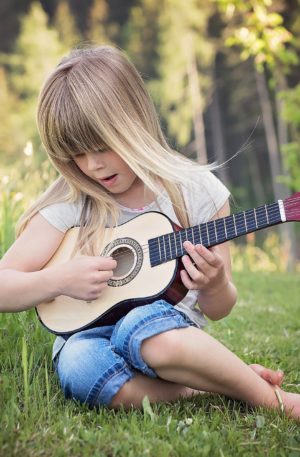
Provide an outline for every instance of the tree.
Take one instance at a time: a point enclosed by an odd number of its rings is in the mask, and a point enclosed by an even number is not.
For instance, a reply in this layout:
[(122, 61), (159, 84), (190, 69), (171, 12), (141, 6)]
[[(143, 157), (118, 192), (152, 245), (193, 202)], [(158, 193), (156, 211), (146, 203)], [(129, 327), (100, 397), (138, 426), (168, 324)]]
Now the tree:
[(12, 111), (8, 114), (15, 129), (15, 133), (11, 140), (14, 155), (17, 156), (24, 148), (28, 141), (33, 142), (34, 146), (39, 146), (40, 142), (35, 121), (35, 116), (38, 93), (43, 82), (48, 73), (56, 66), (59, 60), (66, 50), (60, 42), (57, 32), (48, 25), (48, 18), (46, 14), (39, 3), (33, 2), (27, 15), (24, 16), (21, 22), (20, 33), (16, 42), (14, 53), (9, 55), (2, 55), (1, 59), (6, 67), (10, 70), (10, 74), (7, 85), (7, 90), (11, 93), (18, 103), (17, 107), (17, 112)]
[(195, 138), (195, 150), (198, 162), (206, 163), (207, 159), (203, 113), (206, 102), (204, 94), (208, 91), (210, 81), (209, 72), (213, 55), (213, 49), (207, 38), (207, 25), (211, 7), (209, 3), (199, 0), (188, 0), (184, 2), (177, 0), (165, 0), (160, 4), (158, 22), (159, 29), (157, 53), (159, 57), (158, 66), (158, 79), (150, 84), (154, 97), (158, 100), (161, 111), (167, 123), (168, 131), (176, 140), (181, 147), (190, 141), (192, 130)]
[(72, 14), (69, 4), (67, 0), (61, 0), (58, 4), (55, 14), (54, 23), (56, 29), (58, 33), (59, 39), (67, 48), (72, 48), (81, 40), (81, 36), (76, 24), (75, 18)]
[(109, 3), (105, 0), (94, 0), (91, 7), (89, 11), (88, 24), (87, 35), (88, 39), (95, 43), (100, 44), (107, 44), (112, 41), (118, 32), (118, 25), (114, 23), (110, 23), (109, 18)]
[[(257, 87), (260, 101), (268, 148), (274, 196), (276, 200), (282, 199), (288, 195), (288, 191), (283, 182), (288, 182), (288, 171), (284, 168), (281, 152), (288, 139), (287, 127), (283, 118), (283, 99), (279, 95), (280, 91), (287, 86), (285, 75), (293, 65), (298, 62), (297, 54), (291, 45), (292, 41), (292, 34), (283, 25), (283, 18), (280, 14), (268, 9), (272, 4), (272, 0), (252, 0), (245, 2), (238, 0), (233, 1), (227, 0), (218, 0), (220, 8), (230, 13), (232, 17), (236, 11), (236, 23), (230, 31), (230, 36), (227, 40), (228, 46), (239, 46), (241, 50), (241, 57), (243, 61), (252, 58), (255, 66)], [(295, 263), (296, 242), (294, 228), (290, 225), (285, 225), (280, 228), (283, 240), (289, 251), (290, 269)], [(274, 120), (273, 108), (268, 81), (269, 80), (274, 91), (277, 126)]]

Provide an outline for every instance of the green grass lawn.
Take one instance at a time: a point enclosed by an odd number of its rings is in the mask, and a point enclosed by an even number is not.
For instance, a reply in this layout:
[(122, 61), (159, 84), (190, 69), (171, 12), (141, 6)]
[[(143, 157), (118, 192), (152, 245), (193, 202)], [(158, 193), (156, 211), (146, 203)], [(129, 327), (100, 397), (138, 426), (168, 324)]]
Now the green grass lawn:
[[(300, 456), (300, 426), (296, 422), (261, 408), (252, 410), (243, 404), (214, 395), (205, 395), (172, 404), (149, 406), (145, 400), (143, 411), (130, 411), (90, 410), (63, 398), (51, 368), (51, 344), (54, 337), (43, 329), (37, 321), (34, 311), (25, 313), (0, 315), (0, 456), (67, 456), (71, 457), (80, 456), (210, 456), (227, 457), (244, 456)], [(299, 274), (238, 274), (234, 275), (239, 291), (239, 301), (232, 314), (222, 321), (210, 323), (207, 330), (248, 363), (257, 362), (273, 368), (282, 368), (286, 374), (284, 385), (286, 389), (300, 393), (300, 343), (300, 289)]]

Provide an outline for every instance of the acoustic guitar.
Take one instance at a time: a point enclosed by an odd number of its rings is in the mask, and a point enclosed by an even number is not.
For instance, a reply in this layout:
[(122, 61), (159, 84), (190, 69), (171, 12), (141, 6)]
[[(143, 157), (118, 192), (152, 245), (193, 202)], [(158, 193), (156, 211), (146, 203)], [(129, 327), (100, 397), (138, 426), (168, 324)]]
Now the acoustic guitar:
[[(63, 296), (59, 296), (49, 302), (42, 303), (36, 308), (39, 319), (48, 330), (57, 334), (67, 334), (95, 326), (112, 324), (134, 308), (162, 298), (175, 305), (188, 293), (180, 279), (179, 270), (180, 258), (186, 253), (183, 246), (184, 241), (188, 240), (194, 244), (202, 244), (207, 248), (264, 228), (290, 221), (300, 221), (300, 191), (286, 199), (237, 213), (185, 229), (177, 226), (166, 216), (158, 212), (143, 213), (124, 224), (105, 231), (104, 237), (99, 242), (99, 255), (112, 257), (118, 262), (113, 278), (108, 282), (108, 286), (99, 298), (90, 302)], [(74, 227), (67, 232), (59, 248), (46, 266), (64, 262), (70, 259), (78, 235), (79, 227)]]

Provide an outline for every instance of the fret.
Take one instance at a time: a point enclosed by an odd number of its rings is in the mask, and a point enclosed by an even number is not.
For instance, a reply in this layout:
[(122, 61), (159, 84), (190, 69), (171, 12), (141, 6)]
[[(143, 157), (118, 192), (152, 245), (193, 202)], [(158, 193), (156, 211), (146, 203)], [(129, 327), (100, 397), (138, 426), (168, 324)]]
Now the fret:
[(213, 224), (214, 224), (215, 238), (217, 244), (218, 241), (217, 233), (216, 226), (216, 222), (214, 219)]
[(193, 245), (197, 244), (195, 242), (194, 232), (194, 228), (193, 226), (191, 230), (192, 234), (192, 241)]
[(254, 211), (255, 223), (256, 228), (258, 228), (257, 218), (256, 214), (256, 210), (254, 207)]
[(225, 218), (223, 220), (224, 224), (225, 236), (227, 240), (227, 231), (226, 227)]
[(177, 256), (178, 256), (182, 255), (182, 249), (181, 236), (180, 231), (177, 231), (175, 235), (176, 243), (176, 248)]
[(236, 230), (234, 218), (231, 216), (227, 216), (224, 218), (226, 230), (226, 239), (233, 239), (236, 235)]
[(236, 227), (235, 214), (233, 214), (234, 228), (235, 234), (237, 237), (237, 231)]
[(162, 260), (161, 251), (160, 242), (160, 238), (158, 238), (158, 242), (159, 254), (159, 259), (161, 263)]
[(246, 214), (244, 210), (243, 213), (244, 216), (245, 228), (247, 232), (248, 230), (246, 217)]
[(187, 241), (188, 240), (187, 229), (183, 229), (185, 230), (183, 232), (185, 233), (183, 233), (185, 237), (186, 238), (182, 241)]
[(180, 241), (180, 246), (182, 253), (183, 251), (183, 245), (182, 236), (182, 232), (180, 229), (179, 233)]
[(170, 255), (170, 260), (172, 257), (172, 253), (173, 253), (171, 245), (171, 239), (170, 241), (171, 236), (171, 232), (168, 236), (169, 245)]
[(174, 240), (175, 248), (175, 253), (177, 259), (178, 256), (177, 245), (177, 241), (176, 237), (177, 233), (176, 231), (174, 234), (174, 238), (173, 236)]
[(203, 244), (201, 232), (201, 227), (199, 224), (198, 228), (199, 232), (199, 243), (202, 244)]
[(266, 214), (267, 222), (269, 226), (269, 220), (267, 208), (267, 205), (264, 205)]
[(210, 244), (210, 240), (208, 228), (208, 224), (206, 222), (205, 226), (206, 224), (206, 231), (208, 242), (208, 246)]
[(216, 244), (216, 234), (214, 221), (209, 221), (207, 224), (208, 228), (209, 238), (209, 242), (210, 246)]
[(242, 233), (246, 233), (246, 227), (243, 213), (238, 213), (234, 216), (236, 216), (237, 228), (237, 235), (240, 235)]
[(208, 246), (208, 240), (206, 228), (206, 224), (200, 224), (200, 236), (201, 244), (205, 245), (203, 246)]
[(163, 235), (162, 238), (163, 242), (164, 256), (164, 260), (166, 261), (167, 260), (166, 249), (165, 239)]
[(261, 206), (255, 209), (257, 210), (255, 211), (257, 219), (257, 228), (260, 228), (268, 226), (268, 221), (266, 215), (266, 211), (265, 206)]

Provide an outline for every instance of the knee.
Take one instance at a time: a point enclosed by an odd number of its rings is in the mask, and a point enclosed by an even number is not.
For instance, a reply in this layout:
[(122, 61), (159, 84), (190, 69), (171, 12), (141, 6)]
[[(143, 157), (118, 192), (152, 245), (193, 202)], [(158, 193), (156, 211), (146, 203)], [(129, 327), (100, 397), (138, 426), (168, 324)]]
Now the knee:
[(145, 362), (154, 370), (159, 368), (171, 366), (183, 357), (184, 343), (184, 337), (182, 333), (185, 329), (174, 329), (159, 334), (144, 340), (141, 347), (141, 354)]

